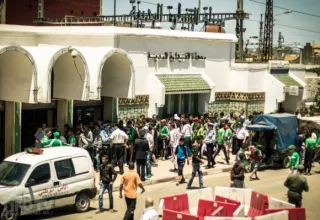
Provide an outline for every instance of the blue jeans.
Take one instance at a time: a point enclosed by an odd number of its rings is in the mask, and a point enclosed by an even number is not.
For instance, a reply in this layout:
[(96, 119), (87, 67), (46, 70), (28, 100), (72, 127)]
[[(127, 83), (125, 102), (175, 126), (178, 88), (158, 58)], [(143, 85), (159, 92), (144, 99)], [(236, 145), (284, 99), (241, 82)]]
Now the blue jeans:
[(201, 170), (201, 166), (200, 163), (192, 163), (193, 170), (192, 171), (192, 175), (188, 183), (188, 187), (192, 187), (191, 186), (196, 175), (196, 173), (198, 173), (199, 181), (199, 182), (200, 187), (203, 187), (203, 174)]
[(152, 167), (152, 152), (150, 151), (148, 151), (147, 154), (146, 170), (146, 175), (151, 175), (152, 173), (151, 169)]
[(103, 211), (103, 195), (106, 189), (107, 191), (108, 189), (109, 199), (109, 205), (110, 209), (113, 209), (113, 196), (112, 192), (113, 186), (105, 183), (101, 183), (100, 185), (99, 198), (99, 210), (102, 211)]

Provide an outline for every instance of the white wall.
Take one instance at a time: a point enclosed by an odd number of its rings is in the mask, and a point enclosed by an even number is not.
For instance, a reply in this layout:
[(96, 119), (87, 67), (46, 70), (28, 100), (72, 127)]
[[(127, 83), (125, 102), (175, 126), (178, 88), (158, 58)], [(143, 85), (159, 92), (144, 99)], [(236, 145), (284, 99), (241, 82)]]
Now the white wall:
[(282, 102), (286, 99), (285, 98), (284, 86), (286, 86), (270, 74), (265, 74), (264, 80), (265, 84), (266, 91), (265, 104), (265, 108), (264, 112), (267, 113), (273, 112), (278, 109), (278, 103)]
[(287, 93), (285, 95), (285, 100), (282, 104), (283, 109), (284, 107), (285, 112), (290, 113), (295, 113), (295, 112), (298, 108), (303, 96), (303, 90), (300, 89), (299, 91), (299, 95), (297, 96), (292, 96)]
[[(147, 74), (176, 74), (199, 73), (206, 73), (211, 80), (220, 88), (222, 89), (228, 86), (228, 75), (231, 55), (231, 43), (220, 43), (197, 40), (156, 38), (152, 39), (148, 38), (141, 38), (120, 36), (118, 40), (119, 47), (124, 50), (128, 51), (133, 60), (133, 64), (136, 70), (136, 90), (137, 94), (145, 94), (146, 90), (144, 88), (144, 79)], [(159, 60), (155, 63), (152, 59), (148, 60), (147, 55), (148, 51), (152, 54), (164, 54), (165, 52), (190, 53), (196, 52), (201, 56), (205, 56), (207, 60), (189, 61), (191, 60), (179, 62), (176, 60), (172, 63), (167, 60)], [(225, 76), (224, 79), (220, 76)]]
[(24, 53), (16, 51), (7, 51), (0, 55), (0, 100), (30, 103), (34, 103), (34, 94), (33, 90), (35, 89), (34, 82), (35, 75), (33, 71), (34, 71), (34, 67), (32, 63)]
[(66, 99), (73, 100), (77, 100), (82, 101), (86, 96), (86, 90), (85, 85), (87, 80), (85, 72), (84, 64), (80, 58), (78, 57), (75, 58), (75, 62), (69, 53), (65, 53), (58, 58), (55, 62), (53, 68), (54, 71), (53, 90), (52, 98)]
[(149, 74), (149, 75), (147, 78), (147, 86), (149, 97), (149, 107), (148, 116), (151, 116), (156, 113), (157, 114), (158, 114), (157, 110), (159, 110), (156, 108), (163, 107), (165, 104), (165, 88), (157, 77), (157, 76), (153, 74)]
[(114, 97), (127, 98), (133, 96), (132, 86), (132, 82), (134, 78), (131, 72), (131, 67), (129, 61), (121, 54), (116, 53), (109, 58), (108, 58), (104, 64), (102, 71), (102, 85), (101, 96)]

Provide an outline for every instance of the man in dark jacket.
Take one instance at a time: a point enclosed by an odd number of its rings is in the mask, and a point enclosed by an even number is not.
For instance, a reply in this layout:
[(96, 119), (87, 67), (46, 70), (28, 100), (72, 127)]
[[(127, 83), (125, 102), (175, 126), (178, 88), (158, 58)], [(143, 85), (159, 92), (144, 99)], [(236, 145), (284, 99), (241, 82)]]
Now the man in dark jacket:
[(135, 140), (134, 145), (134, 150), (137, 166), (137, 172), (140, 177), (141, 181), (145, 181), (145, 172), (146, 168), (147, 154), (149, 150), (149, 145), (148, 140), (145, 139), (146, 131), (145, 129), (141, 129), (139, 132), (139, 137)]

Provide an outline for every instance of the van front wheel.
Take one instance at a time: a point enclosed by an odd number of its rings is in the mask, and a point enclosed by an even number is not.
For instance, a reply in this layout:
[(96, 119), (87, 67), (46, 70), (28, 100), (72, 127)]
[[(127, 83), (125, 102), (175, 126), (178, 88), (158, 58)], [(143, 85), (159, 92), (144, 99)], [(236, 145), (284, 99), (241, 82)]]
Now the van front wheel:
[(86, 194), (88, 193), (81, 193), (77, 196), (75, 204), (76, 211), (80, 213), (87, 212), (89, 210), (90, 206), (90, 199), (88, 195)]
[(1, 216), (0, 219), (3, 220), (17, 220), (19, 216), (19, 208), (15, 203), (12, 203), (8, 204), (4, 207), (3, 208), (1, 212)]

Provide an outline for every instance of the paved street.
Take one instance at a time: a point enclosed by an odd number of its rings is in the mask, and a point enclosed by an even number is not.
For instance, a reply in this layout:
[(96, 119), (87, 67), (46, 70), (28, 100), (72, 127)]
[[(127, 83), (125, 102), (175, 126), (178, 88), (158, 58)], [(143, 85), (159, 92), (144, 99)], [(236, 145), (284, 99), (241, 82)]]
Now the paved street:
[[(62, 220), (66, 219), (70, 220), (101, 219), (122, 219), (126, 208), (125, 201), (118, 198), (118, 192), (114, 192), (115, 203), (115, 207), (118, 212), (113, 214), (106, 212), (97, 216), (95, 212), (97, 209), (98, 203), (97, 199), (94, 199), (91, 204), (92, 209), (90, 212), (82, 214), (75, 214), (72, 208), (64, 208), (56, 210), (46, 216), (37, 217), (39, 219)], [(255, 189), (265, 193), (275, 198), (286, 200), (286, 189), (283, 185), (283, 183), (288, 174), (288, 170), (267, 170), (259, 173), (260, 181), (248, 181), (248, 174), (246, 177), (246, 187)], [(180, 185), (178, 188), (172, 181), (167, 183), (158, 184), (146, 187), (146, 193), (139, 196), (137, 206), (135, 219), (139, 219), (144, 207), (144, 199), (149, 196), (154, 198), (156, 202), (156, 207), (158, 204), (159, 198), (166, 195), (171, 195), (185, 192), (186, 185)], [(320, 219), (320, 211), (318, 201), (320, 197), (319, 184), (320, 174), (315, 173), (311, 176), (307, 177), (310, 186), (310, 190), (308, 193), (304, 193), (303, 205), (307, 210), (307, 220), (316, 220)], [(209, 175), (204, 178), (205, 185), (209, 187), (222, 186), (228, 186), (230, 181), (228, 173), (219, 173), (221, 174)], [(108, 199), (106, 194), (105, 203), (105, 207), (108, 208)], [(34, 216), (21, 218), (24, 219), (38, 219)], [(320, 169), (318, 165), (312, 171), (317, 171)], [(196, 180), (193, 185), (197, 186), (198, 181)]]

